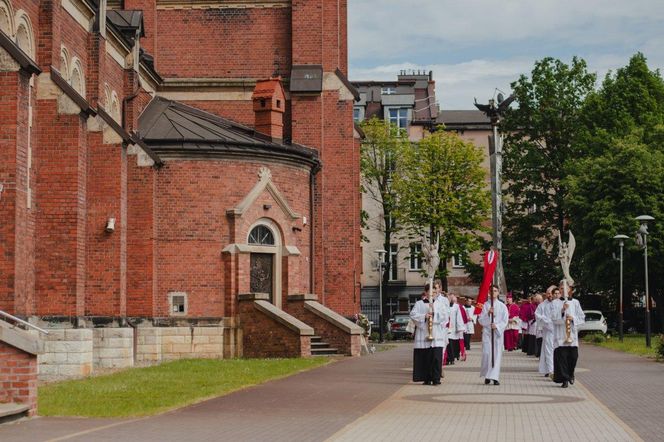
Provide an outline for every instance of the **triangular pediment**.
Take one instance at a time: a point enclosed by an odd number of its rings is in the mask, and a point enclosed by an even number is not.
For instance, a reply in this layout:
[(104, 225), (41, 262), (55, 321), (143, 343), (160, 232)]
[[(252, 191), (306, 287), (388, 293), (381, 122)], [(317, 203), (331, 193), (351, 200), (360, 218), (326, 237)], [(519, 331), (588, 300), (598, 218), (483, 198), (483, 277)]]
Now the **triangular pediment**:
[(266, 167), (261, 167), (259, 174), (259, 179), (257, 183), (238, 205), (231, 209), (227, 210), (227, 214), (235, 216), (242, 216), (253, 204), (260, 195), (265, 191), (269, 192), (272, 197), (286, 216), (293, 220), (300, 218), (301, 216), (293, 211), (290, 207), (286, 199), (273, 182), (270, 170)]

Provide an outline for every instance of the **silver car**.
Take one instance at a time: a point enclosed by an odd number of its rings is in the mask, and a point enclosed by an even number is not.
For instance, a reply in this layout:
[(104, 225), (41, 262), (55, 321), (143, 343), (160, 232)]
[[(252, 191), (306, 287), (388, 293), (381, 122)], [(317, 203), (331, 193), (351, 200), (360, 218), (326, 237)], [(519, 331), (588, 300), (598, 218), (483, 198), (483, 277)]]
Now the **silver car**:
[(601, 311), (595, 310), (588, 310), (584, 312), (585, 314), (585, 323), (581, 324), (578, 328), (579, 334), (595, 333), (599, 332), (606, 335), (607, 329), (607, 324), (606, 320)]

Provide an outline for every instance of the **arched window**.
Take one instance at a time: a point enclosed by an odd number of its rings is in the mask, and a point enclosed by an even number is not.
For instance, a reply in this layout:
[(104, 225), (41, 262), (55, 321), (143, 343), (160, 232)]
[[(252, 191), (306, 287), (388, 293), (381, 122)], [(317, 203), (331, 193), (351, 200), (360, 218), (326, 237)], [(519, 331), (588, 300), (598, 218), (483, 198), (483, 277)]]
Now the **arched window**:
[(121, 120), (121, 111), (119, 99), (116, 92), (112, 90), (111, 98), (110, 115), (119, 123)]
[(13, 33), (13, 22), (12, 24), (13, 16), (13, 12), (10, 4), (4, 0), (0, 0), (0, 28), (7, 36), (11, 37)]
[(22, 11), (18, 11), (16, 15), (16, 35), (15, 37), (17, 45), (30, 57), (34, 58), (34, 40), (31, 23), (27, 15)]
[(64, 79), (68, 81), (69, 79), (69, 54), (65, 46), (61, 47), (60, 60), (60, 73)]
[(266, 245), (275, 246), (275, 240), (273, 232), (265, 225), (261, 224), (253, 228), (249, 234), (248, 243), (255, 245)]
[(71, 61), (72, 66), (71, 69), (70, 84), (81, 96), (85, 97), (85, 82), (84, 78), (83, 71), (80, 61), (75, 57)]

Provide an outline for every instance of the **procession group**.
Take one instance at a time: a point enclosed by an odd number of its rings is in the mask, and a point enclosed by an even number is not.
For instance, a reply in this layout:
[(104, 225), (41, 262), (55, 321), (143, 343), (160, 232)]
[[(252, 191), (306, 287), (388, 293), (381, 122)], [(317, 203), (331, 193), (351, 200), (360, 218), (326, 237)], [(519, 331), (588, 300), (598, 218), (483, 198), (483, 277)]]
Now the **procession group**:
[(503, 350), (514, 351), (519, 348), (528, 355), (539, 358), (539, 373), (566, 388), (575, 381), (574, 373), (578, 357), (578, 326), (585, 322), (585, 316), (578, 300), (571, 297), (572, 291), (568, 286), (568, 298), (561, 297), (562, 289), (553, 285), (544, 293), (525, 299), (518, 305), (509, 293), (505, 304), (501, 299), (498, 287), (492, 285), (489, 290), (491, 298), (482, 305), (474, 306), (472, 298), (466, 298), (463, 306), (459, 305), (455, 295), (442, 292), (440, 280), (436, 280), (430, 293), (427, 285), (421, 299), (413, 306), (410, 317), (415, 328), (414, 337), (413, 381), (429, 385), (441, 384), (442, 365), (452, 365), (456, 361), (465, 360), (465, 351), (470, 349), (470, 343), (476, 322), (482, 326), (482, 356), (480, 374), (486, 384), (500, 385), (500, 374)]

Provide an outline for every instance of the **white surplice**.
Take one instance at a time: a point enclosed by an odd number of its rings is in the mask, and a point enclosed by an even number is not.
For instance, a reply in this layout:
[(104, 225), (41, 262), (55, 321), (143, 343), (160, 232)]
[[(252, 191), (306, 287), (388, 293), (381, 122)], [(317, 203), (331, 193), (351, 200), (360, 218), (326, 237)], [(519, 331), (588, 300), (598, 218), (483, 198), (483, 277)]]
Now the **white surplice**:
[(480, 376), (494, 380), (499, 380), (504, 338), (504, 331), (508, 322), (508, 312), (507, 308), (503, 302), (497, 299), (493, 301), (494, 307), (494, 322), (495, 326), (493, 343), (494, 353), (494, 366), (491, 365), (491, 337), (492, 333), (491, 324), (491, 319), (489, 312), (491, 305), (490, 301), (485, 302), (481, 313), (479, 317), (479, 323), (483, 326), (482, 335), (482, 360)]
[(474, 325), (477, 320), (477, 317), (474, 312), (476, 307), (472, 306), (463, 306), (466, 310), (467, 316), (469, 320), (465, 325), (466, 327), (465, 333), (468, 334), (474, 334), (475, 330), (475, 329)]
[(416, 328), (414, 336), (414, 349), (424, 349), (434, 347), (445, 347), (447, 344), (448, 334), (446, 325), (449, 319), (449, 307), (442, 299), (438, 298), (433, 303), (433, 321), (432, 332), (433, 340), (428, 340), (428, 324), (426, 318), (426, 314), (430, 312), (430, 304), (422, 301), (417, 301), (410, 314), (411, 319), (416, 323)]
[(541, 302), (535, 312), (538, 326), (540, 328), (542, 335), (542, 345), (539, 363), (539, 373), (542, 374), (553, 373), (554, 366), (553, 359), (553, 353), (554, 349), (553, 345), (554, 337), (553, 335), (554, 331), (553, 322), (551, 318), (551, 310), (553, 303), (548, 300)]
[[(566, 301), (558, 299), (553, 301), (549, 311), (553, 326), (553, 347), (554, 349), (560, 346), (578, 347), (578, 326), (585, 322), (585, 315), (577, 299), (569, 299)], [(572, 316), (570, 338), (571, 336), (571, 343), (566, 343), (566, 313)], [(567, 302), (569, 306), (565, 314), (563, 311), (563, 305)]]
[(460, 309), (461, 307), (458, 303), (454, 303), (451, 307), (450, 311), (450, 315), (449, 328), (450, 330), (449, 334), (451, 339), (463, 339), (463, 335), (466, 329)]

